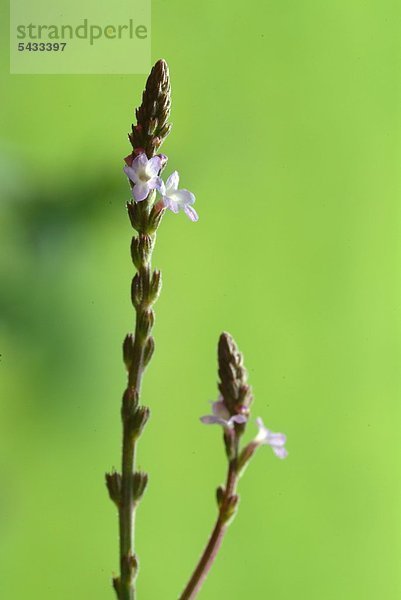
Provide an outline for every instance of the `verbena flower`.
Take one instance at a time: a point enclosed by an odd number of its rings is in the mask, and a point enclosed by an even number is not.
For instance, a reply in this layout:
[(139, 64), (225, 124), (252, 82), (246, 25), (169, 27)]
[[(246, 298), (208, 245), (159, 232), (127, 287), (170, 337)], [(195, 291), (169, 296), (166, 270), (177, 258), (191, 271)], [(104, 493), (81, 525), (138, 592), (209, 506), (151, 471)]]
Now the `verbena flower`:
[(178, 213), (180, 209), (184, 211), (191, 220), (195, 222), (199, 218), (197, 213), (192, 206), (195, 201), (195, 195), (186, 189), (178, 189), (179, 181), (179, 175), (177, 171), (174, 171), (169, 177), (166, 182), (165, 189), (161, 192), (163, 200), (164, 206), (173, 212)]
[(125, 165), (124, 170), (125, 173), (134, 184), (132, 191), (133, 198), (138, 202), (145, 200), (149, 194), (151, 190), (156, 189), (163, 193), (164, 191), (164, 184), (162, 180), (158, 175), (162, 167), (163, 163), (161, 156), (155, 156), (150, 159), (148, 159), (145, 153), (140, 153), (133, 161), (131, 166)]
[(258, 432), (255, 438), (253, 443), (257, 446), (262, 445), (270, 445), (275, 455), (280, 458), (283, 459), (287, 457), (288, 453), (284, 446), (286, 442), (286, 435), (282, 433), (274, 433), (267, 429), (264, 424), (261, 418), (257, 418), (256, 421), (258, 428)]
[(201, 422), (205, 424), (217, 424), (221, 425), (226, 428), (231, 429), (234, 427), (234, 423), (246, 423), (247, 419), (245, 415), (238, 414), (231, 416), (222, 399), (218, 398), (220, 399), (212, 403), (212, 415), (207, 415), (200, 418)]

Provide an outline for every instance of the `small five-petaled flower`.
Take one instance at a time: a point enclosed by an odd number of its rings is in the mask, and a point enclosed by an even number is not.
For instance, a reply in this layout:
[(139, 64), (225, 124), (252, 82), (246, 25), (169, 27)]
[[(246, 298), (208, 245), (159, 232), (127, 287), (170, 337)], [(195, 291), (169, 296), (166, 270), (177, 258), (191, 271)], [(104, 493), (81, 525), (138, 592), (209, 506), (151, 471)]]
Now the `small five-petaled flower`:
[(186, 189), (178, 189), (179, 179), (179, 175), (177, 171), (173, 172), (164, 183), (159, 174), (168, 157), (155, 156), (149, 159), (145, 153), (141, 153), (133, 160), (131, 165), (124, 165), (124, 172), (133, 184), (132, 189), (132, 194), (135, 201), (138, 202), (144, 201), (152, 190), (156, 190), (161, 194), (163, 203), (165, 207), (177, 214), (182, 209), (192, 221), (197, 221), (199, 217), (192, 205), (196, 202), (194, 194)]
[(220, 399), (212, 403), (212, 414), (201, 417), (201, 422), (205, 424), (218, 424), (228, 429), (232, 429), (234, 427), (234, 423), (246, 423), (247, 417), (244, 415), (239, 414), (231, 416), (227, 408), (226, 407), (222, 398), (218, 398)]
[(160, 156), (155, 156), (150, 159), (148, 159), (145, 153), (142, 153), (133, 160), (131, 166), (125, 165), (124, 167), (124, 171), (128, 177), (134, 184), (132, 188), (132, 194), (135, 201), (140, 202), (147, 198), (151, 190), (158, 189), (156, 190), (162, 191), (164, 185), (160, 176), (158, 175), (162, 166), (162, 160)]
[(179, 179), (179, 175), (177, 171), (174, 171), (167, 179), (164, 191), (162, 191), (163, 201), (164, 206), (173, 212), (178, 213), (180, 209), (183, 210), (192, 221), (197, 221), (199, 217), (192, 205), (195, 203), (195, 195), (186, 189), (178, 189)]
[(282, 433), (275, 433), (266, 428), (261, 418), (257, 418), (256, 421), (258, 428), (258, 432), (255, 438), (253, 443), (257, 445), (270, 445), (273, 451), (276, 456), (282, 459), (286, 458), (288, 456), (288, 452), (285, 448), (286, 439), (286, 435)]

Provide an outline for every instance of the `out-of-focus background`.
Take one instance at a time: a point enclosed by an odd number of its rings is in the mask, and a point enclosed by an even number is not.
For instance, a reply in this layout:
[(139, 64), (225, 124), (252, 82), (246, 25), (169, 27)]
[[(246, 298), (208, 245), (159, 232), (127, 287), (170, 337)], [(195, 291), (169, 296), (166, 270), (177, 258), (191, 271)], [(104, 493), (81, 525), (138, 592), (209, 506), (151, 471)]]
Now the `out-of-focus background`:
[[(188, 2), (153, 0), (153, 58), (165, 57), (171, 68), (174, 130), (162, 149), (170, 156), (166, 174), (178, 168), (184, 185), (195, 192), (200, 220), (194, 225), (183, 215), (167, 214), (159, 233), (154, 261), (165, 277), (155, 328), (157, 351), (145, 378), (143, 401), (151, 406), (152, 418), (139, 445), (139, 465), (150, 473), (150, 485), (137, 518), (137, 549), (141, 565), (137, 596), (145, 600), (176, 599), (204, 545), (216, 513), (214, 490), (224, 477), (224, 454), (219, 429), (200, 425), (199, 419), (216, 395), (216, 341), (221, 330), (231, 331), (244, 353), (255, 395), (254, 416), (261, 415), (271, 429), (288, 433), (289, 459), (279, 462), (268, 447), (261, 449), (240, 484), (241, 508), (201, 595), (205, 600), (257, 598), (325, 600), (397, 599), (401, 594), (400, 557), (400, 227), (401, 7), (391, 0), (351, 1)], [(130, 151), (126, 137), (145, 82), (144, 76), (9, 76), (7, 10), (3, 4), (1, 71), (1, 238), (0, 597), (15, 600), (113, 599), (109, 578), (117, 571), (117, 519), (104, 487), (104, 472), (120, 464), (120, 402), (125, 380), (120, 343), (134, 322), (128, 294), (132, 272), (129, 254), (131, 232), (124, 207), (130, 191), (122, 171), (122, 158)]]

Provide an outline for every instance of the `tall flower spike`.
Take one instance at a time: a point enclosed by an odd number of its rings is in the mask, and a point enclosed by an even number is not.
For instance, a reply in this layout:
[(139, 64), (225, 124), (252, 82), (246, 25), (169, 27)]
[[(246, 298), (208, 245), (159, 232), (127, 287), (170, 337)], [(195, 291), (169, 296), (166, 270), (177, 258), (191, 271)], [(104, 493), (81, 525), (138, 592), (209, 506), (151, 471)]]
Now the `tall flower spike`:
[(234, 340), (230, 334), (225, 332), (220, 335), (218, 346), (218, 362), (219, 368), (218, 372), (220, 377), (219, 388), (224, 404), (230, 415), (241, 414), (248, 416), (251, 403), (253, 398), (251, 388), (247, 382), (247, 372), (243, 364), (243, 358)]
[(145, 152), (150, 159), (156, 153), (171, 130), (171, 124), (167, 124), (170, 113), (171, 103), (171, 89), (168, 65), (163, 59), (159, 59), (155, 64), (147, 80), (146, 86), (142, 98), (142, 104), (136, 111), (137, 125), (132, 125), (132, 132), (128, 135), (135, 154), (139, 154)]
[(155, 190), (164, 191), (164, 185), (159, 175), (166, 163), (167, 157), (156, 152), (169, 131), (167, 121), (170, 110), (170, 86), (167, 64), (161, 60), (153, 68), (146, 85), (141, 106), (137, 112), (138, 125), (132, 126), (132, 133), (129, 137), (134, 150), (125, 159), (125, 172), (131, 182), (133, 200), (127, 203), (128, 213), (132, 227), (138, 233), (131, 240), (131, 257), (136, 270), (131, 286), (131, 298), (136, 315), (135, 330), (126, 336), (123, 345), (123, 357), (127, 372), (127, 386), (123, 396), (121, 411), (122, 425), (122, 450), (121, 473), (108, 474), (106, 480), (110, 497), (118, 507), (120, 548), (120, 573), (113, 581), (118, 600), (133, 600), (135, 596), (135, 579), (139, 570), (134, 544), (135, 510), (147, 482), (147, 474), (135, 470), (136, 444), (150, 415), (150, 409), (141, 404), (141, 389), (143, 376), (154, 351), (154, 340), (151, 334), (154, 321), (153, 305), (157, 299), (161, 288), (161, 276), (159, 271), (152, 271), (151, 258), (156, 239), (156, 233), (165, 210), (161, 202), (155, 203)]

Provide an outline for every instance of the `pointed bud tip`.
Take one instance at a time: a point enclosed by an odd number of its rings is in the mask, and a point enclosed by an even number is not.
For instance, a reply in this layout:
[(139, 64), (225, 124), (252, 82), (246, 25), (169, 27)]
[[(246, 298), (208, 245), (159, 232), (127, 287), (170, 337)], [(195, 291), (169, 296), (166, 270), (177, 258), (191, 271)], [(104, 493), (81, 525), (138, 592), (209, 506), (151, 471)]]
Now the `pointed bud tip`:
[(165, 72), (168, 74), (169, 70), (169, 68), (166, 60), (162, 58), (158, 59), (160, 60), (157, 60), (154, 66), (154, 68)]

